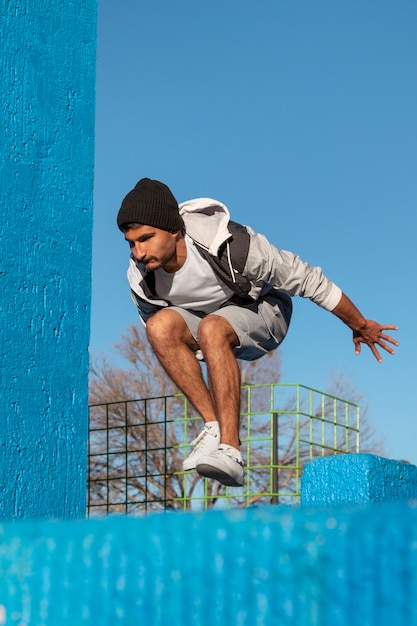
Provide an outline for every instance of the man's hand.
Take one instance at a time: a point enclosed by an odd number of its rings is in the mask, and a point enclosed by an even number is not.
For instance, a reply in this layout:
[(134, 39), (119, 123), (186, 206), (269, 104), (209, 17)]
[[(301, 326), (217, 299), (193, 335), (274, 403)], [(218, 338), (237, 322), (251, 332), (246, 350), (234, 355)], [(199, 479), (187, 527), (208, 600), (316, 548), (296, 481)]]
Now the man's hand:
[(395, 350), (388, 344), (390, 343), (396, 346), (400, 345), (395, 339), (384, 333), (384, 331), (391, 330), (398, 330), (398, 327), (394, 325), (382, 325), (372, 320), (366, 320), (365, 326), (358, 330), (353, 330), (353, 341), (355, 345), (355, 354), (359, 355), (361, 351), (361, 343), (368, 345), (378, 362), (382, 362), (382, 358), (377, 347), (378, 345), (392, 355), (395, 355)]
[(377, 347), (377, 345), (391, 354), (395, 354), (394, 349), (388, 344), (390, 343), (398, 347), (399, 343), (394, 339), (383, 332), (387, 330), (398, 330), (398, 327), (394, 325), (382, 325), (372, 320), (365, 319), (358, 309), (344, 293), (341, 299), (332, 312), (353, 330), (353, 341), (355, 345), (355, 354), (359, 355), (361, 351), (361, 343), (368, 345), (378, 362), (383, 362)]

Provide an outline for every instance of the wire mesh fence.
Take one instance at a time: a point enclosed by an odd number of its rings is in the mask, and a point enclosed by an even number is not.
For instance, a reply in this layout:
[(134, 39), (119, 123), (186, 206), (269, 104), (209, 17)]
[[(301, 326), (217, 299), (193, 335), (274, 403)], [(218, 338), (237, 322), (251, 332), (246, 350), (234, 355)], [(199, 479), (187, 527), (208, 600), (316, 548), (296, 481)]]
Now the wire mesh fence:
[(99, 404), (89, 406), (89, 436), (87, 509), (90, 517), (113, 514), (139, 514), (170, 509), (199, 511), (214, 508), (245, 507), (260, 504), (297, 504), (299, 500), (301, 475), (305, 462), (317, 456), (359, 452), (360, 409), (356, 404), (299, 384), (272, 383), (244, 386), (241, 390), (241, 449), (245, 462), (245, 485), (240, 488), (230, 488), (200, 476), (195, 472), (182, 472), (182, 461), (191, 451), (190, 443), (201, 431), (203, 422), (182, 394)]

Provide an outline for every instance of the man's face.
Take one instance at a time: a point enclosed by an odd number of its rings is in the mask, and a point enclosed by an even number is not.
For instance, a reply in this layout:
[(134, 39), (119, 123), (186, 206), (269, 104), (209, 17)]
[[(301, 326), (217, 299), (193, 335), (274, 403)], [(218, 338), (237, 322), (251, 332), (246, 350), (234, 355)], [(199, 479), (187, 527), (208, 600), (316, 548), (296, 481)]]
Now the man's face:
[(143, 225), (129, 230), (124, 233), (126, 241), (128, 241), (133, 256), (139, 261), (143, 263), (148, 271), (157, 269), (161, 267), (169, 272), (173, 272), (179, 269), (177, 258), (177, 242), (182, 237), (180, 232), (172, 233), (157, 228), (152, 226)]

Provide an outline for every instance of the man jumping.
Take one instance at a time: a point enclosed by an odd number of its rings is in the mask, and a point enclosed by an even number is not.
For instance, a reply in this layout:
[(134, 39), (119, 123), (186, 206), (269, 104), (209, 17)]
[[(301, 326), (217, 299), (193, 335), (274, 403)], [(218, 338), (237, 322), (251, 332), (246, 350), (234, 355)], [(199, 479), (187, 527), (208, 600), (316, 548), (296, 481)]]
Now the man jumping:
[[(312, 267), (292, 252), (281, 250), (271, 244), (266, 237), (232, 220), (225, 204), (209, 198), (199, 198), (178, 204), (170, 189), (159, 181), (142, 178), (125, 197), (117, 216), (117, 223), (130, 247), (131, 252), (128, 276), (132, 297), (145, 324), (148, 339), (158, 359), (168, 374), (203, 418), (205, 425), (191, 453), (183, 462), (184, 471), (195, 469), (202, 476), (212, 478), (227, 486), (242, 486), (244, 482), (243, 462), (239, 448), (240, 374), (238, 359), (255, 360), (277, 348), (286, 336), (292, 313), (292, 296), (306, 297), (338, 317), (352, 330), (356, 354), (360, 353), (362, 343), (369, 347), (377, 360), (381, 361), (379, 347), (393, 355), (398, 342), (385, 333), (389, 330), (397, 330), (397, 326), (380, 324), (365, 318), (339, 287), (325, 276), (320, 267)], [(200, 364), (201, 359), (207, 364), (208, 386), (204, 381)]]

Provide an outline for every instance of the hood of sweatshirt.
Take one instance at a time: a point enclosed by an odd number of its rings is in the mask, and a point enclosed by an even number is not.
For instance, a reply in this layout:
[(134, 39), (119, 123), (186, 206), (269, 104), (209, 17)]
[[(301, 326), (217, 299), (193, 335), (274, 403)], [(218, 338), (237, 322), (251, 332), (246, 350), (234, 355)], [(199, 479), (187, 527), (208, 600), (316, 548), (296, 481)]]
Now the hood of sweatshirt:
[(207, 248), (212, 255), (217, 255), (219, 248), (232, 237), (228, 228), (228, 224), (230, 219), (230, 214), (226, 206), (219, 201), (209, 198), (197, 198), (179, 204), (180, 214), (184, 220), (187, 234), (193, 239)]

